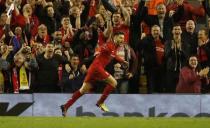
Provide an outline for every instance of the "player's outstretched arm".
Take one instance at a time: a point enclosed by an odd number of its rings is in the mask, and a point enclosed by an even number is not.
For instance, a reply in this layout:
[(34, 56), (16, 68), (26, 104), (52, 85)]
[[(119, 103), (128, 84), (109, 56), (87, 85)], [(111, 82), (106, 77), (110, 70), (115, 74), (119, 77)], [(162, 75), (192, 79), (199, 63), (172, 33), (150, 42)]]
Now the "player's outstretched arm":
[(129, 63), (128, 62), (124, 60), (120, 57), (116, 55), (115, 54), (115, 59), (122, 64), (123, 68), (128, 68)]

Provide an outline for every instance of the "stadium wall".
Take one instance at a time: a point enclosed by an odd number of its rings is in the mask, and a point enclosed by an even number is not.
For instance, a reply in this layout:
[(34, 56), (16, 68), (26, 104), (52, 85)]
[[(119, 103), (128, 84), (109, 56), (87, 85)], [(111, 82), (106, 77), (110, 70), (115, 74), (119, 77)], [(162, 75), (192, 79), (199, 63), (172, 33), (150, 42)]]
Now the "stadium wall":
[[(105, 113), (98, 109), (95, 105), (96, 101), (101, 96), (98, 94), (87, 94), (82, 97), (69, 109), (68, 114), (70, 116), (93, 116), (102, 117), (113, 116), (117, 117), (119, 116), (123, 117), (124, 116), (129, 117), (127, 116), (150, 117), (210, 117), (210, 95), (174, 95), (158, 94), (156, 95), (126, 94), (121, 95), (117, 94), (113, 94), (108, 98), (106, 102), (111, 112)], [(71, 95), (67, 94), (55, 94), (36, 93), (32, 94), (0, 94), (0, 116), (61, 116), (61, 111), (59, 106), (68, 100)]]

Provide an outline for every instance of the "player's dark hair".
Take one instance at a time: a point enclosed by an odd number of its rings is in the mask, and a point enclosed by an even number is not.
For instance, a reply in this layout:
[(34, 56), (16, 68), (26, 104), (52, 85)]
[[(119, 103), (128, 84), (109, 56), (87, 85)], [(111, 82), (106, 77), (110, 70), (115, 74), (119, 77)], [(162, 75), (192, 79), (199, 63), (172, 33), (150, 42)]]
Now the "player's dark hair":
[(80, 58), (79, 57), (79, 55), (74, 53), (74, 54), (71, 55), (71, 58), (76, 57)]
[(115, 36), (120, 35), (124, 35), (124, 32), (118, 31), (120, 32), (116, 32), (112, 35)]

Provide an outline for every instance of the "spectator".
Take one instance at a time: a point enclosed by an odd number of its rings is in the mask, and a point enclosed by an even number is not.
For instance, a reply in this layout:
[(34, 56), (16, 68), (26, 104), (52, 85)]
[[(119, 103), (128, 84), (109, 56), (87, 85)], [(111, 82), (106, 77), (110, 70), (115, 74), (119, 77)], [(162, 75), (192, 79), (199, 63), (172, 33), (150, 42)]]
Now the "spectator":
[(40, 43), (34, 43), (32, 47), (32, 52), (33, 56), (36, 56), (34, 57), (41, 55), (44, 51), (44, 46)]
[(38, 33), (35, 37), (35, 40), (33, 40), (37, 43), (40, 43), (45, 46), (46, 45), (50, 42), (50, 37), (47, 32), (47, 28), (44, 24), (40, 24), (42, 25), (39, 25), (38, 29)]
[(175, 93), (176, 89), (176, 86), (179, 78), (179, 73), (182, 67), (186, 65), (187, 58), (189, 55), (189, 50), (186, 44), (187, 43), (184, 43), (181, 37), (182, 32), (181, 27), (180, 25), (175, 25), (173, 28), (172, 32), (173, 36), (172, 40), (169, 40), (169, 41), (165, 43), (165, 50), (166, 68), (166, 84), (165, 91), (168, 93)]
[(27, 30), (28, 30), (26, 34), (27, 34), (31, 37), (28, 38), (34, 38), (38, 31), (39, 22), (38, 17), (34, 14), (31, 4), (25, 4), (23, 7), (22, 11), (22, 15), (21, 13), (16, 15), (12, 16), (14, 21), (14, 25), (15, 24), (21, 27), (21, 28), (28, 27)]
[(27, 45), (29, 45), (28, 38), (25, 36), (27, 36), (26, 33), (27, 33), (26, 29), (23, 29), (19, 26), (15, 27), (14, 34), (13, 36), (10, 23), (11, 21), (11, 17), (8, 17), (6, 21), (5, 29), (5, 33), (6, 37), (11, 36), (12, 39), (14, 43), (15, 39), (14, 41), (13, 37), (14, 38), (16, 39), (16, 45), (15, 42), (14, 45), (14, 50), (17, 51), (18, 51), (20, 47)]
[(163, 86), (164, 84), (165, 72), (164, 65), (164, 45), (165, 43), (163, 39), (160, 34), (160, 28), (158, 25), (154, 25), (151, 29), (152, 34), (147, 36), (141, 41), (140, 40), (138, 51), (141, 57), (142, 56), (144, 60), (144, 62), (143, 62), (147, 77), (148, 81), (147, 85), (148, 91), (148, 93), (163, 92), (164, 88)]
[(94, 55), (96, 44), (97, 44), (98, 36), (97, 30), (92, 27), (89, 27), (87, 30), (83, 29), (79, 30), (75, 36), (73, 41), (71, 45), (71, 46), (74, 51), (74, 53), (78, 54), (80, 59), (82, 59), (82, 60), (86, 58), (86, 59), (89, 58), (89, 57)]
[[(72, 44), (71, 45), (71, 46), (74, 51), (74, 53), (78, 54), (80, 59), (83, 60), (85, 59), (86, 60), (91, 57), (93, 57), (96, 53), (97, 55), (97, 49), (101, 44), (102, 46), (101, 42), (104, 42), (102, 41), (110, 39), (112, 32), (111, 15), (107, 14), (109, 13), (107, 11), (106, 20), (107, 25), (106, 27), (98, 28), (98, 26), (101, 26), (99, 19), (99, 18), (101, 15), (96, 14), (95, 18), (91, 20), (94, 20), (92, 21), (88, 21), (85, 28), (81, 29), (77, 32), (75, 36)], [(85, 65), (88, 66), (89, 64)]]
[[(2, 48), (2, 56), (0, 52), (0, 58), (4, 57), (3, 62), (7, 62), (11, 67), (7, 70), (0, 70), (4, 78), (4, 92), (13, 92), (11, 73), (14, 77), (15, 72), (11, 68), (15, 68), (18, 79), (20, 69), (27, 74), (27, 78), (30, 89), (35, 89), (35, 92), (60, 92), (62, 85), (61, 81), (64, 77), (69, 80), (70, 72), (66, 63), (70, 63), (72, 55), (77, 54), (79, 58), (78, 70), (84, 63), (87, 68), (98, 53), (103, 43), (111, 40), (114, 33), (123, 32), (125, 37), (126, 44), (122, 45), (118, 52), (124, 58), (130, 59), (129, 70), (119, 70), (120, 77), (118, 81), (129, 82), (129, 92), (126, 87), (123, 93), (138, 93), (139, 89), (139, 76), (137, 73), (141, 73), (140, 77), (147, 75), (148, 79), (148, 84), (158, 83), (154, 90), (149, 88), (149, 93), (156, 92), (175, 92), (176, 83), (178, 79), (179, 71), (185, 64), (186, 58), (192, 54), (197, 54), (202, 68), (209, 64), (209, 42), (205, 32), (201, 28), (199, 36), (195, 31), (196, 18), (204, 15), (204, 10), (209, 15), (209, 5), (207, 0), (199, 0), (202, 5), (198, 7), (192, 5), (186, 0), (158, 0), (154, 1), (136, 0), (72, 0), (68, 1), (62, 0), (49, 1), (43, 0), (19, 0), (15, 1), (11, 0), (0, 0), (0, 45)], [(133, 49), (137, 52), (137, 57), (141, 61), (139, 65), (139, 72), (134, 74), (135, 64), (138, 61), (132, 61)], [(170, 76), (168, 83), (171, 81), (172, 85), (162, 86), (158, 87), (165, 72), (167, 73), (166, 80)], [(181, 32), (176, 28), (172, 34), (173, 25), (178, 22), (185, 24), (185, 29)], [(26, 67), (29, 64), (35, 66), (36, 61), (35, 56), (39, 65), (39, 70), (34, 74), (35, 68)], [(53, 43), (54, 50), (52, 56), (48, 52), (53, 50), (49, 47), (46, 53), (45, 48), (49, 43)], [(201, 90), (202, 93), (210, 92), (208, 86), (202, 83)], [(150, 33), (151, 28), (157, 24), (161, 30), (157, 29), (157, 32)], [(49, 73), (52, 74), (46, 81), (40, 78)], [(145, 32), (143, 24), (147, 25), (149, 29), (147, 34), (141, 32)], [(111, 69), (115, 69), (121, 66), (114, 62)], [(24, 60), (23, 64), (19, 67), (17, 58)], [(18, 86), (19, 92), (29, 92), (20, 89), (20, 80)], [(208, 20), (208, 31), (210, 31), (210, 20)], [(22, 46), (26, 51), (21, 52), (19, 50)], [(13, 61), (14, 55), (19, 51), (15, 59), (16, 62)], [(130, 79), (127, 79), (126, 72), (129, 72)], [(166, 10), (165, 3), (170, 3)], [(39, 82), (45, 84), (40, 88)], [(157, 39), (155, 35), (161, 35)], [(159, 71), (162, 75), (156, 75)], [(75, 59), (75, 66), (78, 61)], [(14, 4), (14, 9), (10, 8)], [(178, 33), (182, 33), (180, 38)], [(158, 79), (153, 80), (153, 76)], [(9, 7), (12, 11), (8, 11)], [(51, 88), (48, 91), (47, 87)], [(50, 71), (45, 70), (50, 69)]]
[(165, 4), (165, 0), (156, 0), (154, 1), (149, 1), (148, 4), (148, 14), (151, 15), (157, 15), (157, 9), (156, 9), (159, 4)]
[(25, 32), (23, 32), (22, 28), (18, 26), (18, 27), (15, 28), (15, 32), (14, 33), (20, 45), (21, 48), (23, 44), (24, 47), (24, 45), (28, 45), (28, 40), (26, 38)]
[(64, 88), (64, 92), (70, 92), (72, 93), (79, 89), (82, 85), (87, 69), (86, 69), (85, 65), (80, 66), (79, 63), (80, 63), (79, 58), (79, 56), (75, 54), (73, 54), (70, 60), (70, 65), (71, 69), (69, 73), (67, 75), (66, 79), (62, 79), (64, 80), (63, 82)]
[(137, 7), (136, 12), (132, 13), (130, 17), (131, 18), (130, 29), (130, 45), (136, 52), (136, 47), (138, 43), (140, 40), (140, 36), (142, 32), (141, 28), (140, 27), (140, 23), (143, 21), (144, 17), (145, 13), (146, 15), (146, 11), (147, 10), (143, 9), (145, 4), (145, 1), (140, 1), (138, 4), (138, 9)]
[(96, 14), (95, 18), (96, 16), (96, 21), (98, 25), (100, 31), (104, 31), (105, 27), (105, 21), (106, 17), (105, 19), (102, 14)]
[(32, 71), (38, 68), (38, 65), (35, 60), (31, 58), (31, 52), (30, 47), (22, 47), (18, 53), (14, 56), (14, 65), (12, 67), (12, 73), (11, 78), (13, 86), (13, 89), (14, 93), (30, 93), (31, 91), (31, 72)]
[[(17, 36), (11, 31), (10, 26), (11, 17), (8, 17), (6, 21), (5, 30), (5, 43), (8, 45), (12, 45), (13, 47), (13, 51), (12, 51), (14, 55), (19, 49), (20, 49), (21, 45), (19, 41)], [(17, 28), (16, 31), (17, 33)]]
[[(21, 69), (20, 68), (20, 72), (21, 73), (21, 70), (23, 70), (24, 72), (24, 68), (25, 68), (26, 73), (28, 81), (27, 84), (28, 84), (27, 86), (29, 87), (26, 87), (26, 83), (24, 85), (24, 81), (22, 86), (21, 85), (21, 80), (20, 83), (20, 89), (18, 90), (25, 90), (23, 91), (19, 91), (22, 92), (30, 92), (30, 94), (33, 90), (32, 91), (33, 87), (35, 78), (35, 73), (34, 75), (35, 71), (39, 70), (38, 69), (38, 64), (35, 57), (32, 56), (31, 48), (28, 46), (24, 46), (24, 48), (23, 46), (19, 52), (24, 56), (25, 59), (24, 64), (23, 66), (25, 67), (22, 69)], [(25, 87), (21, 87), (23, 86), (25, 86)], [(22, 74), (19, 75), (22, 76), (20, 75)]]
[(60, 47), (61, 49), (62, 45), (62, 32), (60, 31), (55, 31), (53, 35), (53, 40), (54, 38), (53, 43), (54, 45)]
[(81, 10), (78, 8), (80, 7), (74, 6), (69, 10), (70, 18), (70, 20), (73, 26), (71, 27), (78, 29), (82, 26), (84, 26), (84, 24), (80, 25), (82, 24), (80, 23), (85, 21), (81, 21), (81, 17), (82, 19), (81, 14)]
[[(201, 28), (198, 33), (198, 46), (197, 50), (198, 48), (197, 54), (198, 58), (201, 68), (210, 67), (210, 42), (208, 36), (208, 30), (205, 28)], [(210, 88), (208, 84), (203, 83), (201, 87), (201, 92), (204, 93), (210, 92)]]
[(10, 52), (10, 50), (9, 50), (7, 45), (1, 45), (0, 48), (0, 93), (2, 93), (6, 92), (6, 91), (8, 88), (8, 84), (5, 84), (9, 81), (5, 79), (7, 78), (6, 77), (9, 75), (7, 74), (9, 69), (10, 64), (7, 59)]
[[(64, 68), (62, 67), (65, 67), (61, 64), (59, 64), (58, 69), (58, 85), (60, 89), (61, 87), (61, 92), (63, 92), (63, 88), (62, 81), (64, 72)], [(57, 47), (55, 46), (54, 54), (57, 55), (62, 56), (62, 52), (60, 47)]]
[[(60, 92), (61, 91), (58, 85), (59, 76), (58, 75), (58, 69), (60, 64), (67, 64), (68, 62), (62, 56), (55, 54), (54, 53), (54, 45), (49, 43), (49, 44), (46, 45), (46, 48), (44, 53), (36, 57), (38, 63), (39, 69), (36, 75), (36, 92), (47, 93), (47, 92), (50, 93)], [(44, 76), (46, 77), (43, 77)]]
[(209, 71), (209, 67), (203, 69), (198, 72), (197, 65), (198, 65), (198, 61), (196, 56), (190, 56), (188, 63), (188, 65), (184, 67), (180, 70), (179, 79), (178, 85), (177, 85), (176, 89), (176, 93), (200, 93), (201, 91), (201, 87), (202, 81), (205, 81), (208, 85), (209, 83), (208, 77), (207, 75)]
[[(120, 1), (119, 3), (116, 4), (118, 4), (120, 9), (119, 12), (114, 12), (112, 15), (113, 29), (113, 33), (119, 32), (123, 32), (125, 35), (125, 42), (128, 43), (129, 43), (129, 32), (130, 20), (130, 16), (128, 12), (125, 8), (121, 3)], [(122, 18), (121, 14), (122, 12), (123, 16)]]
[(48, 32), (48, 33), (52, 38), (52, 34), (56, 31), (54, 30), (57, 30), (58, 26), (57, 27), (56, 15), (54, 11), (54, 10), (53, 6), (49, 5), (45, 6), (44, 10), (43, 14), (44, 12), (44, 17), (42, 23), (46, 25)]
[(121, 42), (119, 47), (116, 52), (116, 56), (117, 55), (123, 59), (123, 60), (127, 61), (129, 66), (125, 68), (124, 66), (119, 63), (114, 62), (110, 65), (112, 65), (113, 75), (117, 82), (118, 83), (116, 92), (119, 93), (124, 94), (128, 93), (128, 89), (130, 88), (129, 84), (129, 80), (133, 77), (136, 71), (138, 62), (137, 58), (134, 51), (128, 44), (124, 42), (124, 37), (125, 39), (124, 33), (121, 33), (121, 34), (118, 39), (114, 40), (117, 42)]
[[(172, 13), (170, 12), (167, 13), (166, 6), (165, 7), (164, 3), (159, 3), (156, 8), (157, 14), (158, 15), (149, 15), (148, 12), (148, 8), (146, 7), (143, 8), (146, 9), (146, 15), (144, 17), (144, 22), (151, 28), (154, 24), (159, 25), (161, 29), (160, 28), (161, 33), (160, 33), (162, 38), (165, 40), (169, 40), (171, 37), (171, 32), (173, 25), (174, 22), (178, 22), (181, 18), (182, 15), (184, 11), (183, 5), (178, 5), (177, 10)], [(144, 13), (144, 10), (141, 12)]]
[(83, 0), (73, 0), (72, 2), (72, 6), (69, 11), (71, 23), (72, 23), (73, 28), (77, 28), (77, 30), (80, 26), (84, 26), (85, 25), (87, 20), (88, 20), (88, 15), (89, 13), (91, 0), (81, 1)]
[(62, 43), (66, 42), (65, 41), (69, 42), (73, 42), (72, 41), (74, 34), (73, 30), (72, 25), (70, 22), (70, 18), (68, 16), (64, 16), (61, 21), (62, 26), (59, 30), (63, 33), (62, 34), (63, 39), (62, 37)]
[[(57, 0), (53, 2), (54, 5), (53, 6), (55, 10), (55, 11), (57, 14), (60, 20), (63, 16), (64, 16), (68, 14), (69, 14), (69, 9), (71, 5), (72, 7), (72, 2), (70, 1), (66, 1), (64, 0), (58, 1)], [(58, 26), (60, 27), (60, 23), (58, 23), (59, 25)]]
[(190, 54), (196, 54), (197, 52), (197, 46), (198, 46), (197, 42), (198, 38), (197, 40), (198, 36), (196, 35), (198, 35), (196, 31), (195, 30), (195, 22), (192, 20), (188, 20), (186, 23), (186, 28), (183, 32), (182, 34), (182, 38), (184, 43), (188, 43), (185, 45), (189, 45)]
[(202, 68), (205, 68), (206, 66), (210, 67), (210, 41), (208, 37), (208, 33), (207, 29), (203, 28), (199, 30), (198, 35), (198, 51), (197, 53), (199, 62)]

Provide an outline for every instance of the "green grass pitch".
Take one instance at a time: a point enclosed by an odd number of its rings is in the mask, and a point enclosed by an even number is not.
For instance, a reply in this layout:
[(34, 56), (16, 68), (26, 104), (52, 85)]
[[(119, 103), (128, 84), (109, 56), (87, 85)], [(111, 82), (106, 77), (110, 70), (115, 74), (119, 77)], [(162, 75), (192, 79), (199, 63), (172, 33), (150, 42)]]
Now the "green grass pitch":
[(67, 118), (59, 117), (0, 117), (0, 128), (210, 128), (210, 118), (150, 118), (130, 117), (65, 117)]

